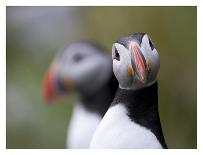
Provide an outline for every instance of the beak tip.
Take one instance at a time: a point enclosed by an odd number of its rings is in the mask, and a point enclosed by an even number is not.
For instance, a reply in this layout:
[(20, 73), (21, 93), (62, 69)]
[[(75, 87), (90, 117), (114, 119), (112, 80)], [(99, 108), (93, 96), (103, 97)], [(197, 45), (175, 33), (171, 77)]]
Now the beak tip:
[(50, 68), (47, 73), (46, 72), (45, 76), (42, 86), (42, 95), (44, 99), (47, 103), (51, 103), (56, 97), (56, 93), (54, 89), (53, 78), (52, 74), (50, 70)]

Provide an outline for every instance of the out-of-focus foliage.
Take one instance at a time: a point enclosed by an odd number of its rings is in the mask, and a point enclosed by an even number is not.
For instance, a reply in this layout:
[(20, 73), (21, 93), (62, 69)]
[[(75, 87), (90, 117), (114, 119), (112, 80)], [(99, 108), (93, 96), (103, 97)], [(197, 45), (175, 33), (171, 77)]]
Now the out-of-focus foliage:
[(161, 61), (159, 76), (159, 110), (164, 134), (169, 148), (197, 148), (197, 108), (196, 90), (197, 84), (196, 80), (197, 76), (196, 59), (197, 55), (196, 42), (197, 32), (196, 7), (7, 7), (7, 101), (7, 148), (65, 148), (66, 132), (73, 104), (79, 99), (76, 95), (65, 98), (57, 104), (50, 105), (45, 103), (42, 98), (41, 91), (41, 84), (46, 70), (57, 51), (64, 46), (78, 40), (94, 40), (107, 48), (110, 54), (112, 43), (119, 37), (137, 32), (147, 32), (151, 37), (160, 55)]

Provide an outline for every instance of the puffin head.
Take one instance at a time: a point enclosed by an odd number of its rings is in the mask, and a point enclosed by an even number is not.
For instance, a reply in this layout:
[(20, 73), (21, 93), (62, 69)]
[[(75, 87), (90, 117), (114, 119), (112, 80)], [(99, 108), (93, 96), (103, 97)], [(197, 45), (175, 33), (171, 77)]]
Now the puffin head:
[(91, 94), (102, 86), (108, 79), (111, 75), (112, 69), (112, 63), (110, 58), (105, 54), (104, 50), (92, 43), (86, 42), (78, 42), (72, 44), (61, 51), (57, 54), (54, 60), (51, 64), (45, 76), (43, 84), (43, 94), (44, 98), (48, 101), (52, 101), (65, 94), (69, 94), (69, 92), (78, 91), (81, 93), (87, 93)]
[(150, 86), (151, 85), (156, 81), (160, 63), (159, 55), (151, 39), (148, 34), (144, 33), (137, 33), (135, 34), (126, 36), (119, 39), (113, 44), (112, 48), (113, 70), (114, 73), (119, 82), (119, 87), (125, 89), (139, 89)]

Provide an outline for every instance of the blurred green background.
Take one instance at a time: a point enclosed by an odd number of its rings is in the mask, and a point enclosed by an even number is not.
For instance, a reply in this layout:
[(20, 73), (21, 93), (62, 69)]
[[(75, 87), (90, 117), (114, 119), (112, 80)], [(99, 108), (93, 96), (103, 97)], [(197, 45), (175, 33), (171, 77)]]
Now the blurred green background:
[(112, 44), (119, 37), (137, 32), (147, 32), (151, 37), (160, 55), (161, 61), (161, 65), (159, 75), (159, 110), (165, 138), (169, 148), (197, 148), (197, 80), (197, 49), (196, 45), (197, 39), (197, 7), (15, 7), (9, 6), (7, 9), (7, 54), (6, 58), (7, 72), (7, 125), (6, 133), (7, 139), (7, 148), (65, 148), (66, 132), (73, 104), (78, 99), (77, 94), (51, 105), (45, 103), (42, 98), (41, 89), (44, 73), (58, 50), (62, 47), (78, 40), (93, 40), (106, 47), (110, 53)]

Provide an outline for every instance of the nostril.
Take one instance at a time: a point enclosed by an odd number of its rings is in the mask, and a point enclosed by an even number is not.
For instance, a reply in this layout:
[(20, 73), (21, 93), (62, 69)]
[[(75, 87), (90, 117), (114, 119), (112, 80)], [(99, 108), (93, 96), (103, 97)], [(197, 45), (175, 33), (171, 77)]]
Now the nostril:
[(119, 61), (120, 61), (120, 56), (116, 48), (115, 50), (115, 57), (114, 58)]

